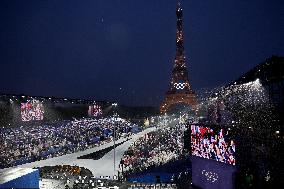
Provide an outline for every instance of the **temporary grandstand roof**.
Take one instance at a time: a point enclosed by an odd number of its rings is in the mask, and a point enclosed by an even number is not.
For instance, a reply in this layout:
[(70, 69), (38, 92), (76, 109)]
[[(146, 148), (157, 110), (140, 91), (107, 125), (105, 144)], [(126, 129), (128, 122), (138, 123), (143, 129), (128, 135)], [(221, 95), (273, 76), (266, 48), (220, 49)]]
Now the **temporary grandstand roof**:
[(273, 57), (266, 59), (266, 61), (256, 66), (228, 85), (237, 84), (241, 84), (249, 82), (254, 81), (258, 78), (262, 84), (265, 85), (274, 82), (284, 81), (284, 57), (275, 56), (271, 56)]

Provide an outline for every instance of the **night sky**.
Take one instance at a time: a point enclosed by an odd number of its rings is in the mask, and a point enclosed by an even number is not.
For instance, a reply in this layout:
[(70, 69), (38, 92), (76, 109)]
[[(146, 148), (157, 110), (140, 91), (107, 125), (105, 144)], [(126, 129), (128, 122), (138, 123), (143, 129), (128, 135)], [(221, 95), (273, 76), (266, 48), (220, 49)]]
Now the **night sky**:
[[(68, 0), (50, 0), (46, 1), (32, 0), (24, 1), (0, 0), (0, 63), (1, 67), (0, 82), (0, 93), (8, 93), (102, 100), (118, 100), (119, 104), (134, 105), (151, 105), (158, 106), (161, 102), (168, 87), (175, 54), (176, 11), (176, 0), (86, 0), (82, 1)], [(228, 83), (272, 55), (284, 56), (284, 0), (182, 0), (184, 15), (183, 19), (185, 40), (185, 48), (190, 81), (194, 90), (208, 89)]]

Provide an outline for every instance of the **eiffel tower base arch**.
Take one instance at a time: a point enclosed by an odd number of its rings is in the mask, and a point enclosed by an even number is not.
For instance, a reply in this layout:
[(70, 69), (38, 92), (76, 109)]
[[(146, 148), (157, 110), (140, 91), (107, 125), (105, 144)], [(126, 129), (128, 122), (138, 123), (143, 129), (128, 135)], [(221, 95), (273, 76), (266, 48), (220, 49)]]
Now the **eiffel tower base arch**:
[(196, 95), (195, 93), (178, 93), (174, 94), (166, 94), (165, 100), (163, 102), (160, 107), (160, 113), (163, 114), (167, 112), (171, 106), (172, 106), (176, 104), (183, 103), (189, 105), (194, 109), (196, 109), (197, 104)]

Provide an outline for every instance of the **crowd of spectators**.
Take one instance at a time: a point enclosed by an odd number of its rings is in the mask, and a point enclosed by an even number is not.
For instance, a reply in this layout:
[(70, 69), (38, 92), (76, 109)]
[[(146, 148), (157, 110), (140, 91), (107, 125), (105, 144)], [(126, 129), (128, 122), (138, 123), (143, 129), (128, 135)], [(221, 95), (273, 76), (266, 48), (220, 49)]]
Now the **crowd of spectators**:
[(125, 135), (130, 135), (133, 127), (136, 126), (122, 119), (118, 119), (108, 118), (98, 119), (84, 118), (84, 119), (69, 121), (64, 121), (49, 125), (31, 126), (23, 126), (16, 128), (0, 128), (0, 144), (1, 142), (0, 151), (1, 151), (0, 158), (0, 168), (12, 167), (13, 166), (48, 158), (58, 156), (83, 150), (97, 146), (113, 140), (113, 131), (115, 126), (116, 139), (122, 137)]
[(208, 159), (212, 159), (221, 162), (227, 163), (233, 165), (235, 165), (235, 144), (234, 140), (232, 140), (230, 134), (229, 136), (228, 130), (226, 133), (224, 129), (217, 130), (220, 132), (214, 132), (214, 130), (207, 127), (202, 127), (194, 125), (192, 125), (191, 128), (191, 141), (192, 155), (193, 155), (201, 157)]
[(183, 140), (184, 132), (183, 132), (187, 127), (183, 124), (177, 124), (176, 126), (170, 127), (159, 128), (159, 129), (146, 134), (133, 143), (129, 148), (124, 154), (122, 160), (121, 158), (120, 167), (121, 171), (124, 177), (134, 173), (138, 173), (151, 168), (162, 165), (168, 162), (177, 160), (182, 158), (184, 153), (184, 144)]

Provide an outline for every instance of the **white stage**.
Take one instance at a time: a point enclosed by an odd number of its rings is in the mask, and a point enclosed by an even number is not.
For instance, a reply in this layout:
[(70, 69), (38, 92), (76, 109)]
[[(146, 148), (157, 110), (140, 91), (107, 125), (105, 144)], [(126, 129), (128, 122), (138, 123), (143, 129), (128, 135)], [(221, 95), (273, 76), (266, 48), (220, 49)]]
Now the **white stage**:
[(11, 181), (15, 179), (23, 176), (33, 172), (35, 171), (35, 169), (29, 168), (12, 168), (14, 169), (4, 170), (2, 169), (0, 172), (0, 184), (3, 184), (7, 182)]
[[(64, 165), (75, 165), (89, 169), (93, 174), (93, 175), (97, 177), (102, 176), (114, 176), (114, 161), (113, 157), (114, 153), (113, 149), (102, 157), (102, 158), (98, 160), (88, 159), (78, 159), (76, 158), (97, 151), (113, 145), (113, 142), (111, 142), (106, 144), (83, 151), (65, 155), (44, 160), (38, 161), (17, 166), (23, 168), (30, 168), (47, 166)], [(155, 128), (149, 128), (141, 132), (131, 136), (131, 139), (125, 142), (116, 148), (116, 161), (115, 159), (116, 175), (119, 168), (119, 164), (124, 152), (128, 149), (130, 145), (140, 137), (149, 132), (155, 130)], [(126, 138), (115, 141), (118, 143), (127, 140)], [(12, 168), (6, 168), (7, 170)]]
[(39, 171), (38, 169), (26, 168), (21, 168), (17, 167), (19, 168), (14, 168), (2, 170), (0, 170), (0, 188), (38, 188), (39, 186)]

